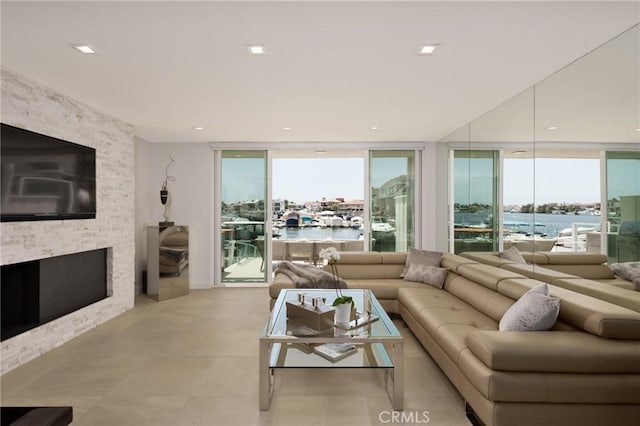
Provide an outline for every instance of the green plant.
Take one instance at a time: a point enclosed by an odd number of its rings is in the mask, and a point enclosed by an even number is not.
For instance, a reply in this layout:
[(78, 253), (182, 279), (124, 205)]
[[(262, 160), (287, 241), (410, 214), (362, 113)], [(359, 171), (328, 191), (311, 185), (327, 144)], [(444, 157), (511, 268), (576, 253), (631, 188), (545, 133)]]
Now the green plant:
[(353, 309), (354, 305), (353, 297), (349, 296), (340, 295), (333, 301), (332, 306), (336, 306), (342, 304), (350, 303)]

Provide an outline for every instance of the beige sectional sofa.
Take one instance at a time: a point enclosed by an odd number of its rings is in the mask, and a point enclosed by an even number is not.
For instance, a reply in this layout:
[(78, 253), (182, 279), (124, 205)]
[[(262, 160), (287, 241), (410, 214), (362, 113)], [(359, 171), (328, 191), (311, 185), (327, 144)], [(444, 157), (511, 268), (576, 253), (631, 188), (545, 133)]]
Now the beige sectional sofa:
[[(391, 313), (398, 313), (464, 398), (470, 411), (486, 425), (571, 425), (636, 424), (640, 414), (640, 312), (554, 285), (549, 285), (551, 295), (561, 299), (558, 320), (552, 330), (535, 332), (498, 332), (498, 324), (503, 314), (523, 293), (541, 283), (519, 273), (486, 264), (458, 255), (444, 254), (440, 265), (450, 270), (442, 289), (419, 283), (406, 281), (399, 277), (406, 261), (406, 253), (371, 253), (342, 253), (338, 266), (339, 275), (353, 288), (371, 288), (386, 309)], [(281, 288), (293, 288), (293, 283), (283, 274), (277, 274), (270, 288), (270, 298), (276, 298)]]
[(611, 269), (606, 263), (607, 259), (606, 255), (590, 253), (534, 252), (521, 252), (522, 256), (528, 264), (522, 264), (503, 258), (496, 252), (468, 252), (460, 255), (469, 259), (521, 274), (527, 277), (585, 294), (640, 312), (640, 292), (634, 290), (634, 283), (615, 276)]

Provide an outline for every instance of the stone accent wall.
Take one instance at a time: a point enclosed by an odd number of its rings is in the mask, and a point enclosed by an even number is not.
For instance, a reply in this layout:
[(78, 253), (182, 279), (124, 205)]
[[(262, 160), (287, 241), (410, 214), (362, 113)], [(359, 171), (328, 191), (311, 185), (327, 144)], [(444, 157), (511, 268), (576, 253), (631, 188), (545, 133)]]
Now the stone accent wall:
[(135, 233), (134, 190), (134, 130), (131, 125), (109, 116), (13, 72), (2, 70), (1, 103), (2, 122), (11, 125), (95, 148), (96, 152), (97, 186), (97, 219), (20, 222), (0, 223), (1, 242), (0, 265), (9, 264), (100, 248), (108, 248), (107, 283), (111, 296), (104, 300), (2, 342), (0, 375), (5, 373), (133, 307), (134, 303)]

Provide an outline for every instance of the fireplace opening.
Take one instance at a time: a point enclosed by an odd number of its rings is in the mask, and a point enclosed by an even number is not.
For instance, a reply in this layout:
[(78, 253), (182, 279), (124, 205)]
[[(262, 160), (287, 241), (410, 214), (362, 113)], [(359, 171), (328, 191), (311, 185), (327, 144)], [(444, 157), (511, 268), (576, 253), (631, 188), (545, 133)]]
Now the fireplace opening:
[(107, 248), (2, 266), (0, 279), (1, 340), (7, 339), (80, 309), (107, 297)]

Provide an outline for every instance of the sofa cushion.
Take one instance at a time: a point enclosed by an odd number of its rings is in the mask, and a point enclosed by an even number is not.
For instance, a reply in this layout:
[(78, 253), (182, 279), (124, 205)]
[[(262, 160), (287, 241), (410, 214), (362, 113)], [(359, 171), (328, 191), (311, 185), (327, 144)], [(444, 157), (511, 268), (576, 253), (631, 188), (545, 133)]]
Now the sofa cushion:
[(415, 264), (411, 264), (404, 278), (406, 281), (421, 282), (439, 288), (443, 286), (448, 273), (448, 269), (432, 266)]
[(640, 353), (638, 342), (604, 339), (587, 333), (566, 331), (547, 331), (532, 333), (504, 333), (492, 331), (477, 330), (468, 333), (465, 338), (465, 343), (472, 353), (491, 369), (505, 371), (542, 371), (564, 373), (640, 373)]
[[(404, 264), (348, 264), (338, 263), (336, 266), (339, 277), (348, 281), (350, 279), (400, 279), (400, 274), (404, 267)], [(325, 266), (326, 271), (329, 266)]]
[(406, 260), (405, 266), (403, 270), (400, 275), (400, 277), (404, 277), (406, 274), (411, 264), (416, 264), (432, 266), (440, 266), (441, 261), (443, 254), (442, 252), (438, 252), (425, 250), (421, 250), (411, 247), (410, 247), (407, 255)]
[(402, 288), (419, 288), (424, 289), (426, 286), (422, 283), (406, 281), (400, 278), (388, 279), (381, 279), (350, 279), (346, 280), (349, 288), (356, 289), (371, 289), (377, 299), (381, 300), (384, 299), (398, 299), (398, 291)]
[(359, 264), (363, 265), (370, 264), (382, 264), (382, 254), (378, 252), (340, 252), (340, 259), (335, 263), (339, 265), (342, 264)]
[(269, 296), (273, 299), (277, 298), (280, 293), (281, 289), (291, 289), (295, 288), (295, 285), (289, 277), (282, 273), (277, 273), (274, 277), (274, 279), (269, 286)]
[(513, 246), (508, 249), (500, 253), (499, 252), (499, 257), (506, 259), (519, 264), (526, 264), (527, 262), (523, 257), (520, 252), (516, 246)]
[(441, 308), (453, 310), (462, 310), (469, 309), (469, 305), (460, 300), (453, 295), (445, 291), (433, 287), (415, 283), (418, 287), (403, 287), (399, 289), (397, 293), (399, 302), (413, 315), (417, 317), (422, 310), (432, 308)]
[(521, 254), (528, 264), (529, 263), (538, 264), (540, 265), (549, 263), (549, 259), (546, 255), (547, 252), (529, 252), (521, 251)]
[(382, 259), (382, 264), (400, 264), (405, 265), (407, 257), (407, 252), (380, 252)]
[(592, 280), (590, 281), (595, 281), (612, 286), (613, 286), (624, 289), (631, 290), (636, 290), (636, 289), (633, 283), (623, 279), (619, 278), (615, 278), (611, 279), (604, 279)]
[(548, 291), (547, 284), (540, 284), (530, 290), (521, 297), (506, 311), (499, 324), (499, 331), (538, 331), (549, 330), (554, 324), (558, 316), (560, 301), (559, 299), (548, 296)]
[[(587, 372), (579, 374), (573, 373), (556, 373), (543, 370), (526, 372), (522, 371), (507, 371), (493, 370), (486, 366), (467, 349), (458, 356), (458, 365), (463, 374), (484, 397), (492, 401), (519, 402), (530, 405), (537, 403), (550, 404), (599, 404), (637, 404), (640, 400), (640, 383), (637, 379), (637, 373), (599, 373)], [(551, 422), (547, 418), (532, 422), (525, 424), (548, 425), (563, 425), (586, 424), (586, 422), (579, 423), (562, 421)], [(588, 424), (620, 424), (610, 420)], [(519, 425), (523, 422), (513, 421), (495, 424)]]

